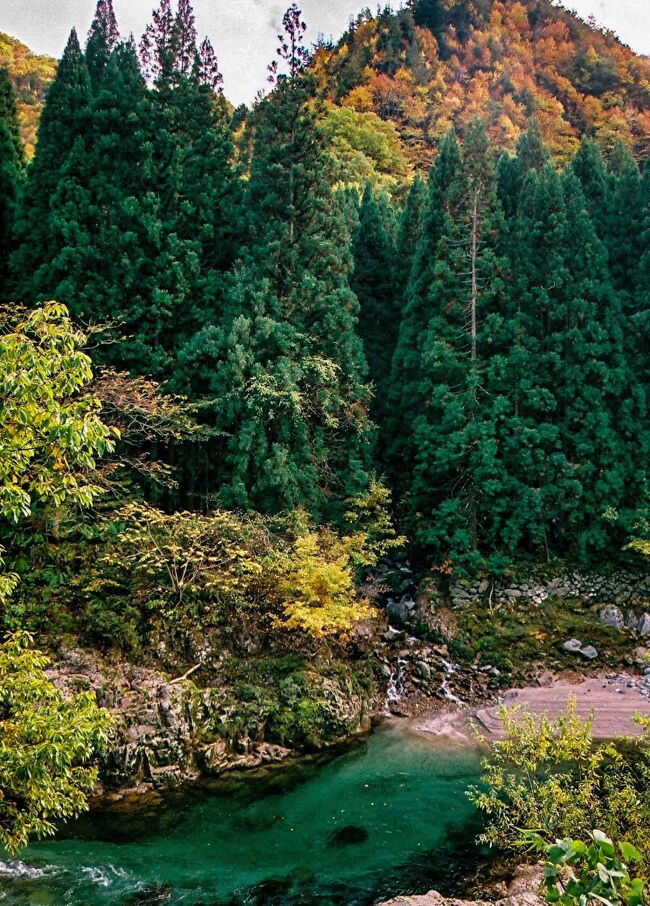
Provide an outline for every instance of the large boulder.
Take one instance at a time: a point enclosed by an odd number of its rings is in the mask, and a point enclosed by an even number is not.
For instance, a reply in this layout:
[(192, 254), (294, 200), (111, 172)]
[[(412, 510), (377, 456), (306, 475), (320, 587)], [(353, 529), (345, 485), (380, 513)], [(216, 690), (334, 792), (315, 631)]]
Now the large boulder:
[(407, 595), (399, 599), (389, 599), (386, 610), (389, 623), (399, 626), (405, 626), (411, 624), (413, 619), (413, 613), (416, 608), (416, 602), (409, 596)]

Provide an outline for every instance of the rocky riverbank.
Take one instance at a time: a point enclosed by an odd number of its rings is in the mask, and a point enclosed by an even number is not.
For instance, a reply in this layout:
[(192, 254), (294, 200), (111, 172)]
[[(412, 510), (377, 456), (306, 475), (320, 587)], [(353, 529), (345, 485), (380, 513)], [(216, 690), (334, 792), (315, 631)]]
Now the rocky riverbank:
[[(541, 906), (545, 902), (539, 892), (542, 881), (543, 869), (539, 866), (523, 866), (516, 871), (514, 876), (510, 883), (499, 882), (490, 893), (495, 895), (490, 900), (490, 906)], [(446, 906), (487, 906), (484, 900), (464, 900), (443, 897), (433, 890), (425, 895), (397, 897), (378, 906)]]
[(60, 688), (70, 691), (94, 690), (100, 704), (110, 710), (114, 718), (111, 746), (100, 762), (101, 785), (96, 792), (96, 802), (116, 802), (134, 797), (155, 797), (199, 781), (218, 777), (226, 771), (252, 769), (280, 762), (297, 755), (317, 752), (338, 746), (371, 729), (372, 716), (378, 709), (372, 676), (364, 664), (317, 660), (309, 663), (260, 659), (216, 673), (208, 686), (197, 681), (199, 672), (173, 679), (165, 672), (103, 657), (96, 652), (75, 647), (60, 646), (50, 674)]
[(504, 738), (503, 723), (500, 714), (501, 707), (513, 708), (520, 707), (525, 713), (546, 714), (553, 720), (565, 712), (569, 701), (575, 701), (577, 714), (583, 719), (593, 718), (593, 737), (599, 740), (611, 740), (622, 736), (631, 737), (642, 734), (642, 729), (635, 719), (637, 715), (650, 716), (650, 677), (636, 677), (625, 674), (611, 674), (585, 679), (574, 676), (572, 681), (565, 679), (554, 679), (543, 685), (508, 691), (493, 702), (478, 708), (455, 709), (444, 713), (435, 712), (409, 720), (410, 731), (439, 745), (447, 746), (451, 744), (476, 745), (476, 732), (488, 742)]
[[(388, 715), (423, 718), (434, 726), (440, 718), (450, 739), (465, 732), (447, 713), (479, 713), (514, 687), (548, 688), (555, 676), (596, 682), (608, 670), (617, 691), (607, 714), (626, 711), (625, 722), (613, 728), (622, 733), (634, 730), (624, 705), (634, 702), (634, 692), (650, 701), (649, 653), (643, 642), (649, 580), (626, 573), (603, 578), (573, 574), (556, 580), (536, 578), (498, 586), (485, 581), (457, 585), (437, 576), (416, 585), (406, 564), (381, 570), (369, 580), (368, 597), (377, 603), (377, 619), (362, 625), (336, 652), (315, 646), (310, 656), (248, 644), (239, 651), (222, 634), (194, 639), (181, 659), (171, 644), (159, 644), (137, 664), (78, 646), (73, 639), (58, 645), (51, 674), (60, 687), (71, 692), (90, 689), (115, 718), (111, 748), (101, 763), (100, 801), (147, 795), (158, 796), (233, 770), (258, 768), (338, 747), (371, 730), (373, 723)], [(567, 597), (582, 592), (586, 598)]]

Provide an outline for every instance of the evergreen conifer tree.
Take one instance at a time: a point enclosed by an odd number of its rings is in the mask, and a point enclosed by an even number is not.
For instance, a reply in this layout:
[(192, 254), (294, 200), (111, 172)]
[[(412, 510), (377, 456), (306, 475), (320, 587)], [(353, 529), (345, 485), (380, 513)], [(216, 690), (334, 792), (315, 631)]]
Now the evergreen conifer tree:
[(519, 344), (521, 349), (521, 365), (514, 380), (520, 444), (518, 477), (527, 491), (520, 496), (526, 501), (528, 546), (537, 553), (569, 549), (587, 559), (605, 549), (610, 532), (604, 514), (609, 507), (629, 512), (635, 495), (643, 493), (644, 477), (632, 467), (632, 426), (643, 418), (643, 399), (625, 357), (623, 312), (608, 275), (607, 255), (589, 215), (579, 180), (571, 168), (561, 180), (550, 164), (537, 175), (530, 173), (524, 185), (518, 213), (515, 268), (520, 276)]
[(593, 139), (583, 138), (579, 148), (571, 163), (571, 167), (581, 183), (587, 206), (588, 211), (594, 223), (598, 236), (603, 239), (607, 229), (608, 190), (606, 168), (599, 145)]
[(124, 340), (96, 349), (95, 359), (135, 372), (162, 378), (170, 375), (176, 330), (174, 301), (178, 298), (176, 276), (163, 227), (152, 141), (153, 117), (151, 100), (141, 73), (134, 45), (127, 43), (116, 46), (107, 61), (90, 109), (86, 134), (75, 143), (49, 205), (53, 253), (51, 261), (41, 267), (54, 296), (67, 304), (73, 316), (86, 321), (113, 323)]
[(451, 556), (457, 562), (478, 563), (481, 549), (496, 540), (506, 481), (498, 440), (498, 402), (487, 383), (491, 378), (488, 365), (503, 347), (502, 314), (507, 298), (504, 280), (508, 268), (504, 255), (505, 226), (498, 198), (493, 155), (483, 124), (475, 121), (468, 130), (461, 157), (453, 134), (446, 138), (432, 173), (429, 213), (411, 275), (407, 307), (394, 364), (394, 379), (403, 379), (400, 414), (406, 438), (400, 443), (395, 469), (407, 453), (403, 494), (409, 523), (419, 544), (441, 556)]
[(360, 309), (358, 330), (363, 342), (370, 380), (374, 386), (374, 411), (376, 420), (381, 422), (400, 317), (400, 302), (394, 278), (394, 264), (395, 250), (385, 226), (385, 219), (372, 187), (366, 185), (359, 213), (359, 222), (352, 244), (354, 267), (350, 283), (359, 301)]
[(212, 425), (223, 437), (219, 455), (212, 462), (214, 478), (206, 483), (218, 487), (220, 500), (227, 506), (251, 507), (271, 513), (301, 504), (323, 518), (337, 518), (342, 500), (363, 488), (368, 480), (370, 428), (366, 412), (368, 393), (363, 381), (365, 369), (361, 344), (355, 332), (358, 303), (349, 286), (348, 238), (339, 207), (325, 179), (325, 158), (312, 107), (313, 85), (305, 70), (309, 55), (303, 46), (304, 24), (297, 6), (286, 13), (278, 60), (270, 67), (275, 89), (258, 104), (254, 114), (255, 144), (247, 199), (249, 250), (232, 279), (222, 326), (204, 329), (187, 346), (182, 356), (191, 394), (209, 381)]
[(21, 199), (16, 226), (16, 249), (11, 262), (12, 280), (20, 298), (34, 301), (52, 297), (54, 288), (48, 277), (49, 265), (56, 251), (52, 236), (50, 214), (50, 204), (59, 184), (70, 153), (77, 140), (86, 134), (91, 97), (90, 81), (86, 64), (74, 29), (70, 36), (55, 79), (48, 92), (40, 123), (37, 149)]
[(405, 295), (405, 301), (391, 373), (390, 402), (390, 415), (387, 422), (389, 467), (391, 482), (400, 497), (407, 493), (415, 463), (414, 421), (426, 402), (421, 383), (421, 363), (424, 350), (425, 335), (431, 316), (429, 294), (437, 266), (436, 251), (447, 222), (446, 210), (457, 193), (461, 177), (462, 162), (455, 132), (450, 131), (441, 143), (437, 158), (429, 177), (427, 206), (419, 242), (415, 254)]
[(114, 11), (112, 0), (97, 0), (97, 7), (87, 40), (85, 57), (93, 88), (98, 85), (109, 57), (120, 41), (120, 36)]
[(20, 135), (14, 90), (6, 70), (0, 68), (0, 301), (9, 301), (9, 260), (13, 249), (14, 235), (14, 226), (19, 189), (24, 173), (24, 152)]
[(416, 250), (421, 237), (427, 202), (427, 188), (425, 182), (418, 174), (411, 184), (404, 208), (399, 219), (397, 234), (394, 266), (396, 286), (396, 291), (400, 299), (401, 309), (405, 303), (405, 295)]

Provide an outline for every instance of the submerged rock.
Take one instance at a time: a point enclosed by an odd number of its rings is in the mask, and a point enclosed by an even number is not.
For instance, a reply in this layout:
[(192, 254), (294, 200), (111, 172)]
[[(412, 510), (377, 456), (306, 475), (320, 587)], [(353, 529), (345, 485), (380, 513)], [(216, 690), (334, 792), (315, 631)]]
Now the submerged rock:
[(172, 903), (173, 891), (170, 885), (157, 885), (156, 886), (134, 894), (129, 897), (125, 902), (124, 906), (164, 906), (162, 905)]
[(328, 836), (328, 845), (336, 847), (344, 847), (363, 844), (369, 839), (369, 834), (365, 827), (354, 825), (348, 825), (344, 827), (331, 832)]

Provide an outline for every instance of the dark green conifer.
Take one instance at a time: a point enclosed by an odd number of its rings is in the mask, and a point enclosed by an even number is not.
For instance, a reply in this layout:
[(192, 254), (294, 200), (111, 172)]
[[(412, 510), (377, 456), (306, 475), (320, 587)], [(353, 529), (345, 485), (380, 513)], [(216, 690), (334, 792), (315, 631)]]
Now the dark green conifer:
[(19, 189), (24, 173), (24, 151), (20, 135), (19, 123), (13, 86), (5, 69), (0, 68), (0, 299), (5, 302), (9, 300), (9, 261), (14, 245), (14, 227)]
[(436, 161), (429, 178), (427, 208), (405, 295), (405, 302), (392, 369), (390, 393), (390, 415), (387, 422), (389, 466), (391, 481), (400, 496), (406, 493), (415, 462), (414, 421), (425, 405), (425, 398), (421, 387), (420, 370), (424, 346), (424, 338), (431, 316), (429, 292), (435, 277), (437, 246), (447, 225), (446, 211), (457, 193), (461, 178), (462, 163), (455, 133), (451, 130), (442, 141)]
[(294, 5), (285, 16), (278, 61), (271, 68), (275, 89), (258, 104), (254, 114), (255, 144), (247, 199), (249, 252), (232, 279), (222, 326), (203, 330), (187, 345), (182, 358), (192, 394), (209, 381), (212, 425), (224, 438), (212, 464), (213, 484), (223, 504), (272, 512), (303, 504), (321, 518), (337, 518), (342, 500), (366, 486), (370, 433), (366, 411), (368, 395), (363, 379), (365, 369), (361, 344), (355, 332), (358, 303), (347, 282), (351, 263), (347, 248), (349, 238), (326, 178), (326, 160), (312, 109), (313, 87), (305, 68), (309, 56), (302, 45), (304, 26), (299, 10)]
[(395, 272), (396, 288), (402, 309), (405, 303), (405, 295), (416, 250), (421, 237), (426, 210), (427, 200), (427, 188), (425, 182), (418, 174), (411, 184), (404, 208), (399, 219), (397, 234), (394, 268)]
[(120, 36), (114, 11), (112, 0), (97, 0), (96, 12), (88, 35), (85, 58), (93, 87), (98, 85), (109, 57), (120, 41)]
[(70, 36), (55, 79), (48, 92), (39, 128), (37, 149), (22, 196), (16, 224), (16, 251), (12, 258), (12, 277), (19, 297), (33, 301), (52, 297), (54, 288), (48, 277), (49, 265), (57, 251), (52, 236), (50, 213), (51, 200), (56, 192), (70, 153), (78, 139), (83, 137), (87, 131), (91, 94), (89, 74), (74, 29)]
[(602, 239), (606, 232), (608, 197), (607, 177), (604, 160), (599, 146), (595, 140), (583, 137), (579, 148), (571, 163), (571, 167), (580, 181), (586, 202), (588, 211), (594, 223), (598, 236)]
[(362, 339), (368, 366), (369, 379), (373, 383), (375, 396), (373, 407), (376, 420), (381, 421), (385, 406), (391, 366), (398, 331), (401, 307), (394, 276), (395, 250), (385, 226), (385, 217), (371, 186), (365, 189), (359, 213), (359, 223), (353, 239), (352, 248), (354, 264), (350, 284), (358, 299), (360, 307), (358, 331)]

